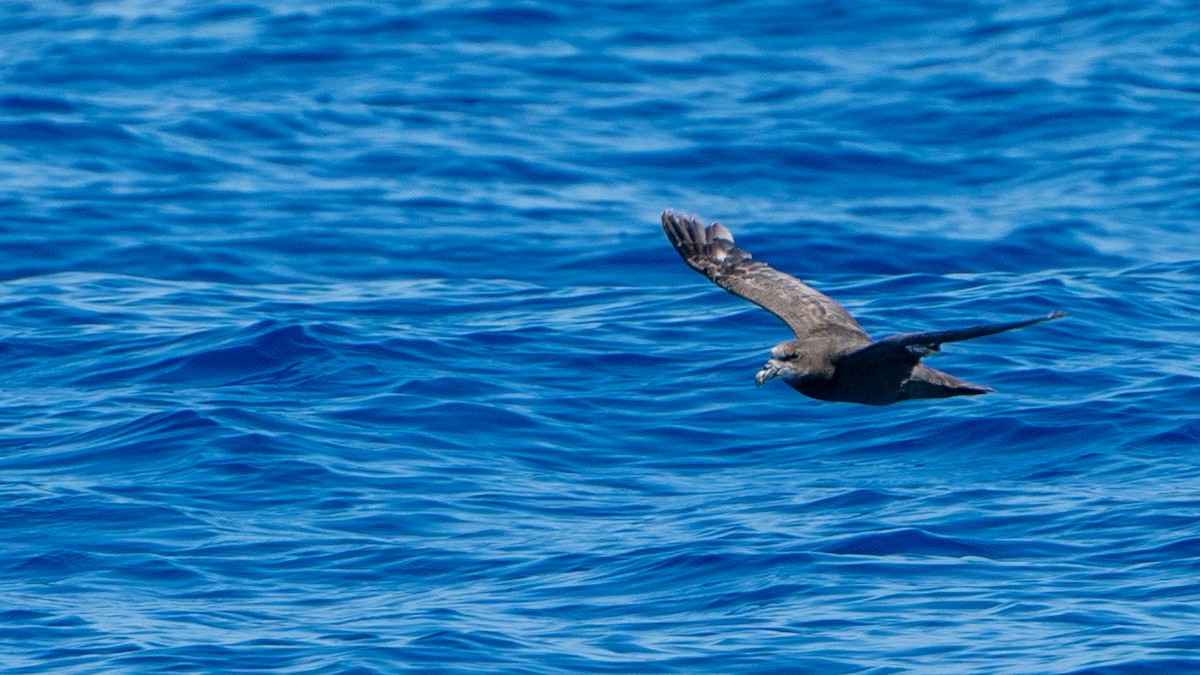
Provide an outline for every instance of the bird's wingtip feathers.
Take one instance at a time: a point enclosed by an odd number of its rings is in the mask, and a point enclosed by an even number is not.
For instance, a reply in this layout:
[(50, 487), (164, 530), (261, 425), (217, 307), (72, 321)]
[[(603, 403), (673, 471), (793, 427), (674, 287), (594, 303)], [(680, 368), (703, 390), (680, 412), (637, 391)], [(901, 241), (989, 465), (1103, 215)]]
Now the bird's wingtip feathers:
[(715, 240), (719, 239), (734, 243), (734, 238), (731, 232), (723, 224), (714, 221), (709, 227), (708, 230), (712, 239)]
[(718, 262), (723, 261), (729, 252), (736, 249), (732, 233), (723, 225), (715, 221), (706, 228), (696, 216), (680, 214), (671, 209), (665, 209), (661, 215), (662, 227), (673, 246), (690, 265), (696, 267), (702, 258)]

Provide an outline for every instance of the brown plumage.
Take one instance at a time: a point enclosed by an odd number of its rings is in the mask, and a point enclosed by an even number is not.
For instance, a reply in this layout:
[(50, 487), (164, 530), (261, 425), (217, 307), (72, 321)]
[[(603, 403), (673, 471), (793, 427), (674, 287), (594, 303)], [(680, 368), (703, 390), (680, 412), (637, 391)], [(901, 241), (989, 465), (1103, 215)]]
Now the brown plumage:
[(913, 398), (940, 398), (988, 393), (993, 389), (967, 382), (921, 364), (920, 359), (940, 350), (941, 343), (966, 340), (1011, 330), (1065, 316), (1058, 311), (1033, 319), (943, 331), (897, 334), (873, 342), (843, 306), (794, 277), (752, 259), (750, 255), (736, 245), (729, 230), (717, 222), (705, 228), (696, 218), (664, 211), (661, 224), (669, 240), (686, 263), (729, 292), (749, 300), (781, 318), (794, 333), (796, 338), (773, 346), (768, 362), (756, 375), (756, 384), (778, 377), (802, 393), (815, 399), (885, 405)]

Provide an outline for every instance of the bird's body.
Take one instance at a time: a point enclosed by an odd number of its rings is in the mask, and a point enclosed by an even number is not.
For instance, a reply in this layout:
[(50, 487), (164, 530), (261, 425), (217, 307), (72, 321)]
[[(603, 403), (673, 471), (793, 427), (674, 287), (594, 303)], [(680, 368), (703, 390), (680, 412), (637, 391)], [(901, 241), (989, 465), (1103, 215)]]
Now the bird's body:
[(802, 393), (815, 399), (885, 405), (908, 399), (985, 394), (993, 389), (973, 384), (919, 363), (922, 358), (940, 350), (941, 343), (965, 340), (1023, 327), (1063, 316), (1059, 311), (1032, 320), (975, 326), (957, 330), (900, 334), (873, 341), (841, 305), (793, 277), (752, 259), (748, 253), (736, 246), (729, 230), (717, 222), (705, 228), (697, 219), (665, 211), (661, 218), (666, 235), (685, 262), (723, 288), (778, 315), (797, 336), (772, 348), (771, 357), (755, 377), (757, 385), (778, 377)]

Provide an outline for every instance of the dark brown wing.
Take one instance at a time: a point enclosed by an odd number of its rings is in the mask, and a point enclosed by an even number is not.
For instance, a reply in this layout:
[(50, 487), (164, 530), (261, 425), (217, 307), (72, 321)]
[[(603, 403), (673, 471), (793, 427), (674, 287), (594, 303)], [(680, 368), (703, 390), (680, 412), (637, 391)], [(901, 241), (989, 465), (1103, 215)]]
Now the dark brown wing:
[(1065, 313), (1061, 311), (1055, 311), (1045, 316), (1032, 319), (1013, 322), (979, 325), (965, 328), (941, 331), (910, 333), (891, 335), (844, 356), (838, 364), (876, 365), (886, 362), (903, 362), (915, 364), (922, 358), (940, 350), (940, 344), (972, 339), (1020, 328), (1063, 317)]
[(662, 215), (662, 226), (669, 240), (686, 263), (724, 289), (762, 307), (781, 318), (799, 338), (839, 333), (869, 339), (864, 331), (841, 305), (792, 276), (778, 271), (763, 263), (752, 260), (750, 254), (736, 246), (729, 230), (717, 222), (705, 228), (696, 218), (665, 211)]

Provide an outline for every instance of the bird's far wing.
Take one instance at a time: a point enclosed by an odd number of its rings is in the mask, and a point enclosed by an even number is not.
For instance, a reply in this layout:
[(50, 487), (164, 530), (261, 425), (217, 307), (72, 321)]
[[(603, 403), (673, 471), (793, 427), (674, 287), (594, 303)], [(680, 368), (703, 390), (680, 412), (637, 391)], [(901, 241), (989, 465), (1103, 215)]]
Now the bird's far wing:
[(669, 240), (686, 263), (726, 290), (762, 307), (781, 318), (800, 339), (822, 333), (840, 333), (858, 336), (865, 340), (869, 339), (859, 325), (841, 305), (792, 276), (778, 271), (763, 263), (752, 260), (750, 254), (735, 245), (732, 234), (722, 224), (714, 223), (706, 228), (696, 218), (665, 211), (662, 215), (662, 226)]
[(1012, 330), (1063, 317), (1065, 313), (1061, 311), (1055, 311), (1045, 316), (1021, 321), (981, 325), (952, 330), (898, 334), (889, 336), (848, 354), (841, 359), (842, 364), (862, 364), (900, 361), (915, 364), (922, 358), (940, 350), (940, 345), (944, 343), (967, 340)]

